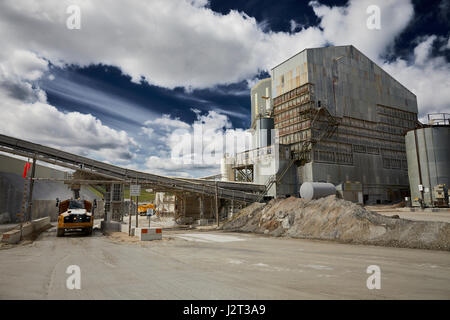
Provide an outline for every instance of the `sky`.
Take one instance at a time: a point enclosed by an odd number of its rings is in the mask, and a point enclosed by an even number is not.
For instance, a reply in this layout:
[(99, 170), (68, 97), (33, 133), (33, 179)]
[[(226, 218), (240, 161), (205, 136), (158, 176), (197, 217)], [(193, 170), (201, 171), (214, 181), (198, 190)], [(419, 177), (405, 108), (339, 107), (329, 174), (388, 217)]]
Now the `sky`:
[[(249, 149), (250, 101), (250, 88), (260, 79), (268, 77), (271, 68), (305, 48), (352, 44), (413, 92), (417, 96), (420, 120), (432, 112), (450, 112), (450, 0), (430, 1), (391, 0), (309, 1), (258, 1), (156, 0), (148, 1), (82, 0), (78, 1), (44, 0), (4, 0), (0, 5), (0, 133), (28, 140), (121, 166), (164, 175), (201, 177), (219, 173), (223, 145), (227, 146), (226, 152), (233, 153)], [(368, 7), (374, 5), (380, 9), (380, 29), (367, 28)]]

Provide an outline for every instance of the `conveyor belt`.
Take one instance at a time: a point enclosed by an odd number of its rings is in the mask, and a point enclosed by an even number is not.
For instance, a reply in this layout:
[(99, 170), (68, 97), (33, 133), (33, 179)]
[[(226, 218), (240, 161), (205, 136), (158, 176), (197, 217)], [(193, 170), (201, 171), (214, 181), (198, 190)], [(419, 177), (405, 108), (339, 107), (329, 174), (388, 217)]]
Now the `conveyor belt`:
[[(213, 196), (215, 195), (215, 181), (169, 177), (136, 171), (109, 164), (63, 151), (27, 141), (0, 134), (0, 151), (16, 154), (31, 158), (36, 157), (37, 161), (42, 161), (60, 166), (92, 173), (98, 175), (115, 179), (129, 181), (131, 179), (139, 184), (145, 184), (149, 185), (154, 189), (190, 192)], [(264, 186), (260, 185), (245, 183), (217, 181), (218, 197), (223, 199), (247, 202), (254, 202), (258, 200), (260, 192), (264, 191)]]

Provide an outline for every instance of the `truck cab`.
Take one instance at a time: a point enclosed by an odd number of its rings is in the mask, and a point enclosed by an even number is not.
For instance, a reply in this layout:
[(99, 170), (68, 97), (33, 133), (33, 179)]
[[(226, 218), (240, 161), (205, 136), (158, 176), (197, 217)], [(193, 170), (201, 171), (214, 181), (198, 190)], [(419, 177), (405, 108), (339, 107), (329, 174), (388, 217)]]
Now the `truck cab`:
[(96, 205), (96, 201), (94, 199), (94, 207), (90, 201), (77, 199), (69, 199), (62, 201), (57, 201), (57, 205), (59, 213), (58, 218), (57, 232), (57, 236), (60, 237), (64, 235), (65, 231), (81, 231), (88, 235), (92, 234), (94, 218), (93, 209)]

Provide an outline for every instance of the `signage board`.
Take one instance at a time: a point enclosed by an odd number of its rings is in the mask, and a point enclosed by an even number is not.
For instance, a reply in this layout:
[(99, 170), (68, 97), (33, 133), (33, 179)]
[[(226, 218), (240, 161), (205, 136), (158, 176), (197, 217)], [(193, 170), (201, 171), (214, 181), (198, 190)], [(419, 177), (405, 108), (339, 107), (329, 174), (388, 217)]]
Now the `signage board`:
[(130, 196), (140, 196), (141, 190), (141, 186), (139, 185), (130, 185)]

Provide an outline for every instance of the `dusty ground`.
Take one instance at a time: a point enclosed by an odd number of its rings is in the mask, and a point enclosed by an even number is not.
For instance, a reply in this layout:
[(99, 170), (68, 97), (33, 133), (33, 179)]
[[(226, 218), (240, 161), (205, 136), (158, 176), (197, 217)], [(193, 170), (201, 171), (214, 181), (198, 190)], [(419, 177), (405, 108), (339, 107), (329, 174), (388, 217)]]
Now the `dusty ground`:
[(406, 219), (418, 221), (437, 221), (450, 223), (450, 209), (445, 211), (433, 212), (422, 210), (413, 212), (409, 211), (409, 208), (396, 208), (392, 206), (380, 205), (375, 205), (371, 206), (365, 206), (365, 209), (376, 212), (382, 215), (388, 216), (397, 215), (401, 218)]
[(293, 197), (286, 199), (275, 199), (266, 204), (254, 203), (243, 210), (230, 221), (224, 224), (223, 230), (260, 233), (268, 234), (274, 236), (287, 236), (297, 238), (332, 240), (349, 243), (378, 245), (398, 247), (450, 250), (450, 224), (445, 222), (417, 221), (388, 217), (369, 211), (359, 205), (340, 199), (336, 199), (333, 195), (322, 199), (308, 201)]
[[(273, 237), (261, 235), (237, 233), (185, 231), (163, 232), (163, 241), (154, 241), (139, 245), (132, 243), (114, 241), (97, 231), (90, 237), (74, 234), (58, 239), (54, 228), (44, 233), (31, 244), (0, 251), (0, 299), (223, 299), (450, 299), (450, 253), (442, 251), (380, 247), (376, 246), (339, 244), (335, 242)], [(69, 276), (66, 272), (69, 265), (78, 265), (81, 271), (81, 289), (70, 290), (65, 286)], [(369, 265), (379, 265), (381, 272), (381, 289), (369, 290), (366, 285), (369, 275), (366, 271)]]
[(141, 242), (138, 237), (134, 236), (129, 236), (127, 233), (123, 232), (113, 232), (107, 235), (107, 236), (110, 240), (115, 242), (130, 243), (141, 243)]

